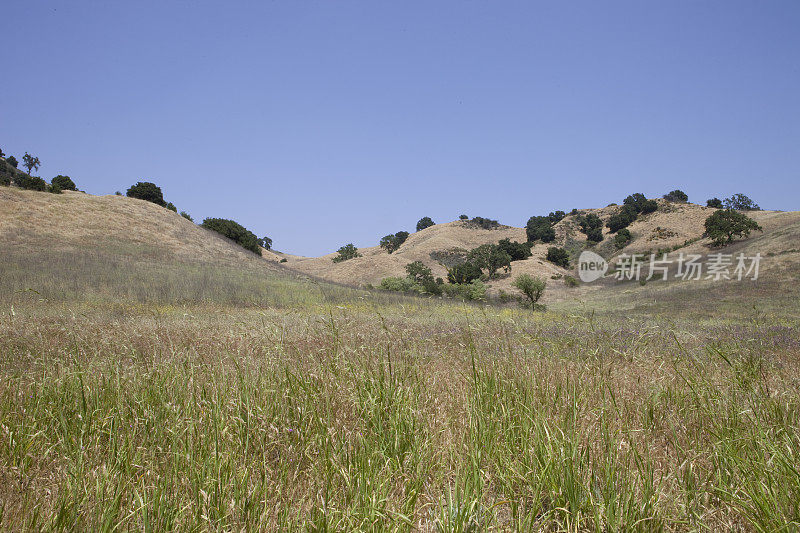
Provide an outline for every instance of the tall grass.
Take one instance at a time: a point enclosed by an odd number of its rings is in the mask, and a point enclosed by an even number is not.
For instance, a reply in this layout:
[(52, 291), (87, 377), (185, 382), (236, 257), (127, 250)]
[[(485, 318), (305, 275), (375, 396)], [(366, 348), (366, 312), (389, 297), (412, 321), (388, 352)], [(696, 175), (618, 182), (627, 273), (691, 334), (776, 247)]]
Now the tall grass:
[(113, 313), (103, 306), (88, 306), (73, 315), (67, 305), (32, 301), (5, 308), (0, 315), (0, 528), (11, 530), (275, 530), (342, 531), (718, 530), (793, 531), (800, 526), (800, 394), (797, 387), (800, 334), (796, 329), (755, 322), (708, 329), (691, 325), (498, 311), (413, 301), (375, 303), (360, 299), (351, 303), (262, 309), (201, 306), (167, 307), (155, 314), (149, 306), (121, 304)]

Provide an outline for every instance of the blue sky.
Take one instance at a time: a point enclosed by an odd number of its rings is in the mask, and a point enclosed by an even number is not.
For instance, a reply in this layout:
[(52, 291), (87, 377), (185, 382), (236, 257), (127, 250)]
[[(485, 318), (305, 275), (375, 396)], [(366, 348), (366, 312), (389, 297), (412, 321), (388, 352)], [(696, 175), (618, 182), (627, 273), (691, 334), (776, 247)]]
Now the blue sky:
[(604, 206), (636, 191), (655, 197), (680, 187), (696, 202), (744, 191), (767, 209), (800, 210), (800, 1), (565, 2), (450, 1), (100, 2), (4, 1), (3, 83), (0, 92), (0, 148), (20, 159), (25, 150), (40, 157), (42, 178), (66, 173), (90, 194), (111, 194), (141, 180), (159, 183), (169, 201), (196, 217), (231, 217), (260, 235), (272, 236), (276, 249), (307, 255), (324, 254), (348, 242), (371, 247), (385, 234), (410, 230), (423, 215), (447, 222), (463, 213), (521, 226), (528, 217), (558, 209)]

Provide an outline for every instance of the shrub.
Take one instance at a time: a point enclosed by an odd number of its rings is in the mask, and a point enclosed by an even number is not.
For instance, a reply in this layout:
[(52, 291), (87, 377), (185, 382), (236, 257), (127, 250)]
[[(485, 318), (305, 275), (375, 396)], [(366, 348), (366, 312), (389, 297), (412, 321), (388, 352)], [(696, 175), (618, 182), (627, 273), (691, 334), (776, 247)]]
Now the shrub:
[(470, 224), (474, 225), (486, 230), (494, 229), (499, 226), (499, 221), (482, 217), (475, 217), (470, 220)]
[(602, 241), (604, 239), (603, 234), (601, 228), (593, 228), (587, 231), (587, 239), (588, 241), (597, 243)]
[(482, 301), (486, 299), (487, 287), (482, 281), (476, 279), (468, 283), (447, 285), (442, 287), (443, 292), (449, 296), (471, 301)]
[(51, 184), (48, 188), (48, 192), (55, 194), (60, 194), (63, 192), (60, 186)]
[(469, 262), (465, 262), (448, 269), (447, 279), (450, 284), (464, 284), (469, 283), (480, 278), (482, 274), (481, 269), (475, 265)]
[(642, 207), (647, 200), (644, 194), (640, 193), (633, 193), (624, 199), (623, 205), (628, 205), (634, 208), (636, 211), (638, 213), (642, 211)]
[(264, 236), (259, 242), (260, 246), (267, 250), (271, 250), (273, 241), (268, 236)]
[(15, 182), (20, 188), (29, 190), (40, 191), (47, 191), (48, 185), (42, 178), (38, 177), (34, 177), (27, 174), (22, 174), (15, 177)]
[(713, 246), (721, 246), (732, 242), (737, 237), (746, 238), (754, 230), (763, 231), (761, 227), (755, 221), (743, 214), (731, 209), (726, 209), (717, 211), (708, 217), (705, 222), (706, 233), (712, 240)]
[(509, 255), (512, 261), (523, 260), (531, 256), (531, 246), (526, 243), (513, 242), (507, 238), (499, 241), (497, 246)]
[(688, 202), (688, 195), (684, 192), (680, 190), (676, 189), (664, 195), (662, 199), (675, 203), (684, 203)]
[(511, 256), (500, 248), (499, 245), (485, 244), (475, 248), (469, 253), (468, 258), (470, 262), (482, 270), (486, 270), (489, 278), (493, 278), (498, 270), (502, 268), (508, 273), (511, 268)]
[(6, 160), (9, 164), (15, 168), (18, 168), (18, 162), (16, 158), (12, 155), (6, 158)]
[(405, 231), (401, 231), (394, 234), (390, 234), (383, 237), (380, 241), (380, 247), (384, 248), (389, 254), (393, 253), (395, 251), (405, 242), (409, 235), (409, 233)]
[(121, 191), (116, 191), (115, 194), (117, 196), (122, 196), (122, 195)]
[(62, 175), (58, 175), (51, 180), (52, 186), (58, 186), (62, 190), (69, 190), (73, 191), (77, 190), (74, 181), (68, 176)]
[(167, 209), (176, 213), (177, 213), (177, 209), (175, 205), (173, 203), (169, 202), (164, 207), (167, 208)]
[(723, 201), (718, 198), (714, 197), (714, 198), (707, 200), (707, 207), (717, 208), (718, 209), (722, 209), (723, 207)]
[(251, 232), (236, 222), (232, 220), (217, 218), (207, 218), (202, 222), (201, 226), (207, 229), (214, 231), (235, 242), (246, 249), (260, 255), (260, 250), (258, 244), (258, 239), (255, 234)]
[(760, 210), (760, 207), (751, 199), (745, 195), (740, 193), (737, 193), (723, 201), (724, 207), (727, 209), (731, 209), (743, 211), (756, 210)]
[(193, 219), (190, 214), (185, 211), (181, 211), (180, 214), (182, 217), (190, 221), (191, 222), (193, 222)]
[(335, 263), (337, 263), (358, 257), (361, 257), (361, 255), (356, 247), (351, 243), (350, 243), (341, 247), (337, 250), (338, 255), (331, 260)]
[[(151, 202), (166, 208), (166, 203), (164, 200), (162, 191), (158, 186), (151, 182), (138, 182), (129, 188), (126, 194), (128, 197), (135, 198)], [(210, 219), (214, 221), (219, 219)]]
[(420, 231), (427, 228), (432, 226), (435, 225), (435, 224), (431, 218), (426, 216), (422, 218), (417, 222), (416, 227), (416, 231)]
[(10, 186), (10, 176), (6, 175), (0, 175), (0, 186)]
[(433, 276), (431, 269), (423, 264), (421, 261), (415, 261), (406, 265), (405, 268), (409, 279), (416, 285), (415, 290), (422, 292), (437, 295), (442, 293), (441, 283), (437, 283)]
[(413, 283), (409, 278), (393, 277), (387, 277), (382, 279), (379, 285), (380, 289), (399, 292), (409, 292), (412, 288)]
[(578, 280), (572, 276), (565, 276), (564, 279), (564, 283), (567, 287), (574, 288), (572, 287), (577, 287), (579, 284)]
[(658, 209), (658, 203), (654, 200), (648, 200), (642, 204), (641, 214), (648, 214), (654, 212)]
[(547, 252), (546, 259), (547, 260), (555, 264), (564, 268), (569, 268), (569, 254), (566, 249), (558, 247), (549, 247)]
[(470, 218), (467, 215), (463, 214), (459, 216), (460, 221), (461, 220), (467, 220)]
[(287, 258), (281, 258), (280, 263), (284, 263), (288, 262)]
[(522, 274), (517, 276), (513, 283), (513, 286), (522, 292), (525, 297), (529, 300), (531, 306), (533, 307), (541, 297), (546, 287), (545, 281), (540, 278), (535, 278), (527, 274)]
[(0, 157), (3, 157), (4, 159), (5, 155), (2, 149), (0, 147)]
[(626, 228), (622, 228), (624, 229), (619, 230), (617, 234), (614, 239), (614, 243), (616, 248), (620, 249), (627, 245), (631, 241), (632, 237), (631, 232)]
[(551, 242), (555, 240), (555, 231), (552, 226), (550, 219), (544, 216), (531, 216), (526, 225), (526, 234), (528, 242), (533, 242), (539, 240), (545, 243)]
[(624, 205), (619, 211), (610, 217), (606, 224), (606, 225), (612, 233), (616, 232), (628, 226), (637, 219), (638, 214), (633, 206), (629, 205)]
[(548, 218), (551, 224), (555, 224), (562, 220), (566, 215), (567, 214), (563, 211), (556, 211), (548, 214)]

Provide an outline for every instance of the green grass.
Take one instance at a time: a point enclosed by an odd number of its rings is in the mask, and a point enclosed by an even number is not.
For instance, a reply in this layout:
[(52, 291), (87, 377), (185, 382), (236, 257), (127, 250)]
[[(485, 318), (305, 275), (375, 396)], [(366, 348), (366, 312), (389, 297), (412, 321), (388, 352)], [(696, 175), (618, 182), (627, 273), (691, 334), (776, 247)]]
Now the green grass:
[(559, 302), (543, 313), (356, 291), (275, 272), (256, 262), (238, 267), (151, 258), (137, 254), (16, 253), (4, 255), (0, 275), (0, 530), (185, 531), (211, 530), (400, 531), (797, 531), (800, 526), (800, 333), (797, 327), (797, 299), (778, 285), (764, 283), (728, 290), (719, 284), (698, 290), (678, 285), (623, 288), (582, 303)]

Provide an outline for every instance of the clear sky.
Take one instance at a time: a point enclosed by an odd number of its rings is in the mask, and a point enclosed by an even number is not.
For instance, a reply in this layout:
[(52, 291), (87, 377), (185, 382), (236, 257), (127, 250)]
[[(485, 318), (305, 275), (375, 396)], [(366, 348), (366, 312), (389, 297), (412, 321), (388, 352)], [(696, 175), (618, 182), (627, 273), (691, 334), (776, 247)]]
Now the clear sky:
[(602, 207), (636, 191), (654, 197), (680, 187), (695, 203), (744, 191), (766, 209), (800, 210), (800, 1), (651, 1), (609, 2), (411, 1), (135, 2), (104, 2), (8, 0), (3, 3), (2, 83), (0, 87), (0, 148), (20, 159), (25, 150), (41, 158), (41, 177), (67, 174), (91, 194), (111, 194), (141, 180), (160, 184), (167, 200), (196, 217), (231, 217), (260, 235), (271, 235), (276, 249), (306, 255), (325, 254), (348, 242), (371, 247), (385, 234), (412, 230), (421, 216), (449, 222), (463, 213), (521, 227), (531, 215), (582, 207)]

